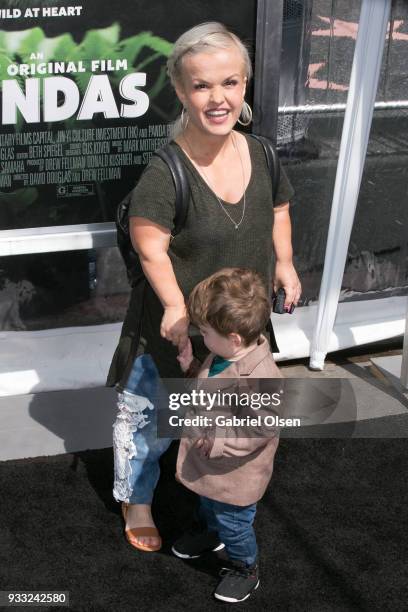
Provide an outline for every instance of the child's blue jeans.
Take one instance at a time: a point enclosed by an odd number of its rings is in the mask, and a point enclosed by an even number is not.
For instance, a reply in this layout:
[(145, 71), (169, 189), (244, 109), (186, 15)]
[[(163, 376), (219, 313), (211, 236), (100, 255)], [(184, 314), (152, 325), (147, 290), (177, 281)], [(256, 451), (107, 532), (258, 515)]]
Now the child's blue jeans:
[(242, 506), (232, 505), (200, 496), (200, 516), (206, 523), (208, 531), (212, 531), (217, 532), (220, 540), (224, 544), (230, 560), (243, 562), (248, 566), (252, 565), (256, 562), (257, 556), (257, 547), (256, 538), (253, 526), (256, 512), (256, 503), (246, 506)]
[(117, 418), (113, 426), (114, 468), (114, 482), (113, 495), (117, 501), (123, 501), (133, 504), (151, 504), (160, 473), (159, 461), (160, 457), (170, 445), (171, 439), (157, 437), (157, 413), (162, 401), (164, 406), (166, 392), (162, 384), (156, 367), (152, 358), (148, 353), (136, 358), (124, 390), (118, 397), (118, 411)]

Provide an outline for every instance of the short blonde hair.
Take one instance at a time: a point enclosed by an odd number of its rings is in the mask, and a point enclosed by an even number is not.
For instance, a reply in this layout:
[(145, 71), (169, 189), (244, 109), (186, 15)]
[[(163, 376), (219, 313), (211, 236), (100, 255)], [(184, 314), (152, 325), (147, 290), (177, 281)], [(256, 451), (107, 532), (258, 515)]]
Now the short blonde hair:
[(183, 57), (187, 54), (196, 54), (213, 50), (229, 48), (235, 45), (241, 53), (245, 69), (245, 75), (249, 81), (252, 75), (252, 66), (248, 50), (241, 40), (236, 35), (231, 32), (222, 24), (218, 22), (207, 22), (198, 25), (188, 30), (179, 37), (174, 44), (173, 50), (167, 61), (167, 72), (173, 86), (181, 82), (182, 62)]

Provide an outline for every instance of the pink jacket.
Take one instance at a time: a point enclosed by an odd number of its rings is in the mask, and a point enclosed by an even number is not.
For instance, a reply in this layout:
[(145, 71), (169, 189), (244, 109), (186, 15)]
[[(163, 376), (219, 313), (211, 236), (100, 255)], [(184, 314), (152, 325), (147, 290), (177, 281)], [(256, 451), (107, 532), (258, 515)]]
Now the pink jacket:
[[(270, 437), (223, 437), (223, 429), (217, 426), (216, 436), (208, 459), (194, 445), (194, 440), (190, 438), (181, 438), (177, 464), (176, 478), (189, 489), (200, 495), (226, 503), (243, 506), (257, 502), (263, 495), (272, 475), (274, 458), (279, 441), (278, 436)], [(219, 374), (211, 378), (233, 379), (254, 378), (283, 378), (270, 351), (269, 344), (265, 337), (261, 336), (255, 349), (239, 361), (234, 362)], [(210, 354), (204, 362), (198, 374), (198, 378), (207, 378), (214, 354)]]

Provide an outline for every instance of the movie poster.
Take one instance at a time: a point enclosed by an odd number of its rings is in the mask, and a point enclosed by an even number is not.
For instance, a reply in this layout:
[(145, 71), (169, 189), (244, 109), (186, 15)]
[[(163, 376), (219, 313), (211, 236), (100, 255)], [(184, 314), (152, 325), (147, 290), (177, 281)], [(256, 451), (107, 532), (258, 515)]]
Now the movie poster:
[(107, 0), (88, 0), (80, 4), (68, 5), (60, 1), (10, 1), (0, 9), (0, 77), (1, 81), (0, 180), (0, 228), (4, 229), (112, 221), (118, 202), (132, 187), (155, 150), (167, 143), (171, 122), (181, 110), (166, 76), (166, 62), (176, 37), (193, 24), (210, 19), (224, 21), (246, 40), (253, 43), (255, 16), (255, 2), (221, 2), (209, 13), (210, 2), (168, 2), (164, 0), (118, 0), (114, 3)]

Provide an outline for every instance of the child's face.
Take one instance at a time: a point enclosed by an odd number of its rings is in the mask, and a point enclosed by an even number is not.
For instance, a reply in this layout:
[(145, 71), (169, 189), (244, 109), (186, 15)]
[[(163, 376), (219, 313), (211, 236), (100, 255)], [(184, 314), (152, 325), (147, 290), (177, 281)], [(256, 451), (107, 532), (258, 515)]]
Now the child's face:
[(215, 329), (208, 325), (199, 326), (200, 333), (202, 334), (205, 345), (210, 351), (223, 358), (228, 359), (234, 356), (238, 348), (234, 337), (236, 334), (226, 337), (219, 334)]

